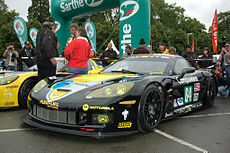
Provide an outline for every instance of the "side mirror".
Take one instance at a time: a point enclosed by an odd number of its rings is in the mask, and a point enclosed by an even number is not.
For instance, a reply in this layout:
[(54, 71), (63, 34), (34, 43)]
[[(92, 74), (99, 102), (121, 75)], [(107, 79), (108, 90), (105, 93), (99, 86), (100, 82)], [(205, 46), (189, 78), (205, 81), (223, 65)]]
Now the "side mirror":
[(195, 68), (194, 67), (191, 67), (183, 69), (181, 74), (177, 79), (179, 80), (184, 77), (185, 74), (190, 73), (194, 73), (195, 72)]

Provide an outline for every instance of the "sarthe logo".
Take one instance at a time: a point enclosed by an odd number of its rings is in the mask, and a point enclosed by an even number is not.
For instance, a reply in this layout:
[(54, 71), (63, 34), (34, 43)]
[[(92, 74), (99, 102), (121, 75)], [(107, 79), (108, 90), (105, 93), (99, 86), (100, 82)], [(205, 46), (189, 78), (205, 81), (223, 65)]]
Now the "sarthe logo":
[(37, 33), (37, 31), (35, 30), (31, 30), (30, 36), (31, 34), (31, 39), (34, 41), (36, 41)]
[(23, 34), (25, 29), (23, 24), (21, 20), (16, 20), (14, 24), (14, 28), (16, 32), (18, 35), (22, 35)]
[(92, 7), (96, 7), (102, 4), (104, 0), (85, 0), (85, 2), (88, 6)]
[(93, 24), (87, 23), (85, 27), (86, 27), (85, 30), (87, 31), (87, 35), (90, 39), (91, 38), (93, 37), (95, 32), (94, 33), (94, 29), (92, 25)]
[(139, 4), (135, 1), (126, 1), (122, 3), (120, 7), (120, 15), (121, 13), (120, 21), (126, 20), (127, 19), (131, 17), (137, 13), (139, 9)]

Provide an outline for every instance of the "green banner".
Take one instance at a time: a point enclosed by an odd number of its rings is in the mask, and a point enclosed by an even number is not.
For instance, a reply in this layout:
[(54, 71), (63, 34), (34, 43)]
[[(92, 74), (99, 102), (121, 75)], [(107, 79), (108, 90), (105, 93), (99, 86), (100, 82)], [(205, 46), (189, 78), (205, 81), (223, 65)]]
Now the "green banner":
[(57, 25), (59, 25), (59, 29), (58, 27), (57, 32), (58, 41), (61, 45), (61, 46), (58, 52), (61, 53), (66, 46), (66, 43), (69, 37), (71, 36), (70, 31), (70, 26), (72, 23), (72, 19), (75, 17), (79, 17), (88, 15), (101, 11), (114, 8), (119, 6), (119, 0), (51, 0), (51, 15), (55, 20)]
[(87, 36), (90, 42), (91, 46), (91, 50), (94, 50), (96, 52), (97, 47), (96, 46), (96, 28), (93, 22), (89, 21), (88, 20), (85, 24), (85, 29), (87, 33)]
[(30, 28), (29, 33), (31, 39), (35, 47), (36, 47), (36, 39), (38, 31), (38, 29), (36, 28)]
[(25, 46), (25, 42), (28, 40), (27, 31), (27, 26), (23, 18), (19, 17), (16, 17), (13, 22), (13, 27), (17, 35), (21, 45), (23, 47)]
[(123, 55), (126, 51), (126, 46), (129, 45), (133, 48), (138, 48), (140, 39), (143, 38), (145, 39), (146, 45), (149, 45), (150, 43), (150, 0), (120, 0), (120, 43), (119, 41), (120, 46), (119, 48), (120, 54), (120, 58), (124, 56)]

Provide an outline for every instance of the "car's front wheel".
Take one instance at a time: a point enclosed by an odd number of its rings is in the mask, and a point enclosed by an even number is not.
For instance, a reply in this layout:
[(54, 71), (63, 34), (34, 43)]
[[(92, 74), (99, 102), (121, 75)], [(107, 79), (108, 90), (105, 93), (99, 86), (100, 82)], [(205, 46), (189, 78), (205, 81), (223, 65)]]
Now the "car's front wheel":
[(37, 79), (28, 79), (24, 81), (19, 90), (18, 98), (19, 106), (24, 108), (27, 107), (27, 100), (29, 92), (30, 92), (37, 82)]
[(138, 109), (138, 129), (139, 131), (144, 133), (146, 132), (153, 131), (155, 127), (156, 128), (159, 123), (160, 122), (163, 110), (162, 94), (158, 88), (154, 85), (149, 85), (144, 91), (141, 98)]

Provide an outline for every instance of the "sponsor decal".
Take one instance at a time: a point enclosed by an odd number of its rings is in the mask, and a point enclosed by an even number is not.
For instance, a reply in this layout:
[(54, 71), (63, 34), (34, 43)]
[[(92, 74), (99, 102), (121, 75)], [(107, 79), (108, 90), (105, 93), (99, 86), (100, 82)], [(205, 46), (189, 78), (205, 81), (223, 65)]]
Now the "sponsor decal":
[(129, 113), (130, 112), (125, 109), (122, 113), (122, 114), (124, 117), (125, 122), (127, 118), (129, 114)]
[(193, 86), (187, 86), (185, 87), (184, 88), (184, 103), (186, 104), (192, 102), (193, 88)]
[(163, 75), (163, 72), (150, 72), (150, 75)]
[(5, 102), (5, 106), (12, 106), (16, 103), (13, 102)]
[[(131, 17), (137, 13), (139, 9), (139, 4), (135, 1), (126, 1), (122, 3), (120, 7), (120, 15), (121, 13), (120, 17), (120, 21), (126, 20), (127, 19)], [(124, 9), (126, 10), (123, 10)]]
[(88, 104), (84, 104), (82, 108), (84, 111), (88, 111), (89, 109), (94, 110), (114, 110), (114, 107), (98, 106), (89, 106)]
[(197, 82), (199, 81), (197, 77), (195, 76), (196, 77), (183, 78), (179, 80), (177, 78), (178, 83), (182, 84), (186, 83)]
[(63, 81), (56, 84), (51, 88), (54, 89), (58, 89), (69, 85), (75, 82), (72, 80), (65, 80), (67, 81)]
[(90, 7), (96, 7), (102, 4), (104, 0), (73, 0), (69, 2), (67, 2), (63, 0), (60, 4), (61, 12), (68, 12), (72, 10), (76, 10), (77, 9), (82, 8), (86, 5), (85, 4)]
[(93, 26), (89, 21), (87, 24), (86, 22), (86, 26), (84, 27), (86, 27), (87, 35), (90, 39), (91, 38), (93, 37), (95, 32)]
[(194, 102), (198, 101), (199, 97), (199, 93), (194, 93), (193, 100)]
[(85, 3), (90, 7), (96, 7), (102, 4), (104, 0), (85, 0)]
[(194, 92), (200, 92), (200, 83), (194, 83)]
[(55, 102), (48, 101), (44, 100), (40, 100), (40, 104), (41, 104), (45, 105), (50, 108), (57, 109), (59, 108), (59, 103)]
[(16, 20), (14, 24), (14, 28), (15, 30), (18, 35), (22, 35), (24, 33), (25, 29), (25, 28), (21, 20)]
[(131, 128), (132, 124), (132, 122), (122, 122), (118, 124), (118, 128)]
[(169, 112), (171, 113), (166, 113), (165, 116), (165, 118), (172, 116), (173, 116), (173, 112)]
[(18, 88), (20, 86), (17, 85), (15, 86), (8, 86), (5, 88), (9, 89)]
[[(178, 107), (177, 100), (178, 99), (174, 99), (174, 108)], [(183, 100), (182, 101), (183, 103)]]
[(128, 81), (128, 80), (120, 80), (119, 83), (129, 82)]
[(9, 96), (7, 97), (11, 98), (12, 97), (12, 93), (10, 92), (6, 94)]
[(182, 96), (181, 98), (178, 98), (177, 101), (178, 105), (180, 106), (184, 105)]
[(33, 29), (30, 31), (30, 34), (32, 41), (36, 41), (37, 33), (37, 31)]
[(56, 28), (56, 32), (60, 30), (59, 29), (61, 28), (61, 26), (60, 22), (56, 21), (55, 22)]

